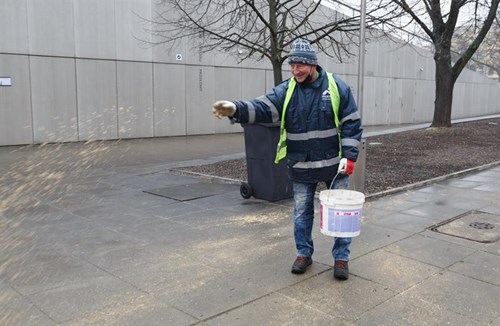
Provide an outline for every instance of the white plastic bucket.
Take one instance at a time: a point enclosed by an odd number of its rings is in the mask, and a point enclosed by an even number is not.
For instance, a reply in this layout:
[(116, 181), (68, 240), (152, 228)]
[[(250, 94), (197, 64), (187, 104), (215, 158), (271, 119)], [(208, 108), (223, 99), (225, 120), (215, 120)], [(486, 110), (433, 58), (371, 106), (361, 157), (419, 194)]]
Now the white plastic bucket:
[(360, 231), (362, 215), (362, 208), (365, 201), (365, 196), (363, 193), (355, 191), (342, 189), (334, 189), (321, 191), (319, 197), (321, 203), (320, 208), (320, 225), (321, 233), (329, 236), (338, 237), (354, 237), (359, 235)]

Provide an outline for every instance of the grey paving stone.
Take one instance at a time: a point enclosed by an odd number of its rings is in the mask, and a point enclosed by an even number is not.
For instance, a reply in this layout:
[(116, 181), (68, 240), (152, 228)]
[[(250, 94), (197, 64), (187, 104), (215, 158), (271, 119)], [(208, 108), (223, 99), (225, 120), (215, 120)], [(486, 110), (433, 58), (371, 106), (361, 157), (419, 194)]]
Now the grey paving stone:
[(125, 209), (116, 205), (107, 203), (101, 203), (99, 204), (95, 204), (91, 206), (72, 210), (72, 213), (79, 216), (84, 217), (91, 220), (98, 221), (105, 219), (119, 218), (125, 214), (132, 215), (144, 215), (139, 211), (135, 209)]
[(177, 286), (156, 294), (159, 299), (184, 312), (199, 319), (206, 319), (235, 308), (264, 296), (270, 291), (244, 278), (242, 278), (221, 271), (219, 272), (209, 272), (202, 277), (192, 279), (189, 284), (181, 284)]
[(143, 295), (141, 296), (133, 297), (128, 300), (123, 300), (106, 306), (101, 309), (98, 308), (81, 317), (61, 324), (65, 326), (79, 325), (77, 326), (110, 325), (135, 326), (139, 325), (158, 326), (170, 325), (183, 326), (198, 324), (199, 320), (165, 304), (152, 295)]
[(446, 180), (439, 183), (441, 185), (443, 185), (458, 188), (473, 188), (478, 186), (482, 184), (482, 182), (476, 181), (466, 180), (453, 178), (453, 179)]
[(482, 281), (500, 286), (500, 256), (488, 253), (482, 252), (478, 252), (464, 259), (448, 268), (453, 271)]
[(69, 222), (80, 219), (68, 212), (54, 208), (54, 210), (50, 209), (50, 211), (46, 211), (42, 207), (40, 211), (34, 211), (30, 213), (25, 212), (22, 216), (12, 217), (5, 219), (16, 224), (20, 228), (28, 230), (38, 230), (41, 228), (46, 228), (57, 224)]
[(243, 240), (248, 240), (252, 242), (258, 242), (265, 241), (274, 242), (275, 239), (270, 236), (271, 231), (277, 228), (283, 233), (280, 237), (293, 235), (293, 231), (283, 231), (283, 229), (289, 230), (293, 225), (292, 218), (288, 215), (288, 211), (284, 209), (272, 209), (264, 210), (253, 213), (242, 212), (242, 213), (221, 212), (212, 210), (201, 212), (202, 215), (197, 220), (187, 217), (179, 217), (174, 219), (180, 223), (189, 223), (189, 225), (195, 225), (197, 230), (210, 234), (219, 239), (225, 239), (229, 237), (237, 237)]
[(451, 188), (447, 188), (448, 197), (453, 198), (460, 198), (464, 200), (464, 201), (473, 202), (477, 201), (481, 202), (488, 201), (492, 204), (498, 203), (499, 196), (498, 192), (481, 191), (476, 189), (466, 188), (459, 189)]
[(90, 222), (80, 224), (69, 224), (68, 227), (54, 227), (53, 233), (50, 239), (64, 252), (77, 256), (84, 256), (101, 252), (105, 252), (111, 250), (119, 248), (126, 248), (139, 245), (146, 243), (145, 240), (129, 235), (124, 232), (119, 232), (110, 228), (100, 226)]
[(486, 176), (478, 174), (475, 174), (461, 178), (462, 180), (469, 181), (474, 181), (478, 182), (485, 183), (491, 182), (492, 178), (490, 176)]
[(92, 197), (94, 200), (92, 201), (102, 202), (111, 201), (120, 198), (124, 196), (129, 196), (135, 193), (141, 192), (140, 190), (132, 189), (120, 186), (110, 184), (106, 184), (105, 183), (106, 187), (102, 187), (85, 191), (85, 193)]
[(416, 192), (417, 196), (420, 193), (427, 194), (427, 196), (432, 195), (434, 199), (438, 196), (447, 196), (448, 194), (448, 189), (437, 184), (433, 184), (417, 190)]
[(29, 216), (25, 216), (21, 218), (15, 218), (10, 221), (15, 223), (16, 227), (27, 232), (32, 231), (39, 235), (46, 232), (50, 232), (50, 229), (60, 227), (58, 226), (69, 224), (79, 224), (81, 225), (89, 223), (86, 220), (79, 216), (75, 215), (63, 210), (58, 210), (51, 214), (37, 214)]
[[(232, 266), (244, 263), (253, 257), (248, 253), (259, 250), (263, 246), (248, 246), (247, 240), (242, 239), (238, 234), (222, 231), (221, 233), (207, 232), (206, 229), (202, 231), (198, 231), (195, 241), (184, 242), (184, 245), (179, 247), (175, 252), (185, 257), (214, 266), (219, 266), (228, 269)], [(218, 226), (217, 230), (222, 229)]]
[(49, 201), (53, 201), (57, 199), (62, 195), (67, 194), (86, 194), (95, 196), (104, 194), (110, 191), (115, 191), (123, 188), (103, 182), (102, 183), (98, 177), (85, 177), (81, 175), (76, 175), (72, 177), (66, 177), (61, 179), (49, 189), (43, 189), (46, 191), (40, 193), (37, 198)]
[(30, 253), (34, 248), (39, 249), (52, 250), (57, 247), (46, 238), (35, 233), (35, 230), (27, 230), (21, 227), (15, 222), (6, 219), (2, 217), (0, 221), (0, 238), (2, 245), (2, 250), (0, 250), (0, 266), (6, 263), (10, 263), (11, 261)]
[(164, 174), (159, 173), (139, 175), (131, 175), (125, 171), (117, 175), (113, 175), (107, 178), (103, 178), (101, 181), (112, 184), (127, 187), (132, 189), (145, 190), (180, 185), (185, 185), (199, 183), (201, 179), (188, 177)]
[(301, 275), (291, 274), (291, 267), (296, 257), (295, 246), (292, 240), (289, 244), (287, 253), (273, 249), (275, 245), (259, 246), (248, 246), (248, 241), (237, 243), (232, 243), (224, 248), (215, 248), (209, 247), (211, 255), (199, 255), (199, 261), (204, 263), (209, 266), (220, 269), (237, 277), (248, 280), (272, 290), (277, 290), (286, 287), (329, 269), (331, 266), (324, 265), (313, 257), (313, 263), (308, 269), (306, 273)]
[(206, 210), (206, 208), (193, 205), (188, 202), (180, 202), (176, 201), (178, 202), (171, 203), (165, 206), (144, 207), (140, 210), (143, 214), (147, 214), (156, 217), (168, 219), (174, 218), (179, 216), (196, 215), (200, 212)]
[(95, 205), (101, 201), (99, 197), (97, 196), (84, 193), (65, 193), (67, 194), (62, 194), (55, 197), (50, 201), (50, 204), (61, 209), (68, 210), (72, 210), (76, 209), (90, 206)]
[(353, 260), (349, 263), (350, 273), (359, 276), (377, 283), (385, 285), (395, 291), (399, 292), (403, 291), (420, 282), (441, 270), (442, 269), (382, 250), (378, 250)]
[(382, 209), (388, 211), (392, 213), (400, 211), (414, 207), (420, 204), (406, 198), (402, 196), (386, 196), (388, 197), (383, 197), (371, 202), (370, 208), (375, 208)]
[(500, 184), (494, 183), (490, 183), (482, 185), (481, 185), (474, 188), (476, 190), (484, 191), (487, 192), (498, 193), (500, 190)]
[(443, 308), (479, 321), (483, 323), (488, 323), (498, 317), (498, 307), (500, 307), (500, 287), (451, 272), (443, 272), (429, 279), (409, 290), (404, 294)]
[[(271, 210), (283, 210), (284, 214), (288, 216), (293, 216), (293, 206), (283, 206), (273, 203), (266, 201), (257, 200), (249, 199), (247, 200), (243, 199), (235, 201), (229, 201), (225, 198), (220, 198), (220, 203), (213, 208), (233, 213), (237, 215), (259, 214), (261, 212), (265, 212)], [(199, 202), (192, 204), (198, 205), (201, 203)], [(211, 197), (206, 199), (212, 199)]]
[(454, 208), (441, 205), (431, 204), (420, 204), (422, 205), (405, 210), (401, 211), (401, 213), (412, 215), (425, 218), (435, 223), (438, 223), (459, 215), (467, 211), (467, 209)]
[(0, 283), (0, 325), (15, 325), (38, 326), (54, 326), (57, 324), (47, 316), (27, 299), (19, 294), (8, 286)]
[(272, 291), (276, 291), (303, 281), (305, 279), (313, 277), (317, 274), (324, 272), (332, 268), (331, 266), (325, 265), (318, 261), (317, 262), (313, 256), (313, 264), (307, 269), (306, 273), (298, 275), (291, 273), (291, 267), (296, 257), (294, 251), (287, 255), (272, 250), (268, 250), (268, 255), (262, 257), (258, 257), (252, 262), (236, 267), (230, 272), (250, 279)]
[(113, 203), (117, 205), (122, 208), (132, 208), (140, 210), (145, 209), (167, 209), (170, 204), (177, 203), (177, 200), (158, 196), (138, 191), (133, 192), (119, 197)]
[(479, 172), (475, 175), (480, 176), (481, 176), (493, 178), (498, 178), (500, 173), (500, 169), (497, 167), (493, 167), (493, 168), (483, 171)]
[(124, 235), (119, 232), (108, 232), (106, 229), (101, 231), (96, 231), (92, 236), (88, 236), (86, 241), (81, 241), (77, 244), (75, 244), (74, 249), (70, 252), (75, 256), (87, 259), (90, 255), (96, 256), (103, 255), (111, 251), (120, 250), (130, 250), (134, 248), (143, 246), (147, 242), (140, 239), (136, 239), (130, 236)]
[(207, 265), (202, 262), (197, 260), (192, 257), (184, 257), (180, 255), (166, 252), (158, 255), (156, 261), (139, 265), (134, 265), (130, 264), (124, 268), (113, 273), (122, 279), (147, 292), (152, 293), (156, 293), (163, 292), (174, 287), (184, 286), (189, 288), (194, 280), (202, 280), (221, 273), (221, 269)]
[(207, 325), (260, 325), (274, 325), (278, 326), (294, 324), (299, 325), (341, 325), (343, 320), (328, 313), (321, 312), (310, 306), (303, 304), (299, 301), (288, 298), (277, 293), (273, 293), (269, 295), (207, 321)]
[(168, 261), (171, 255), (178, 255), (169, 251), (162, 245), (140, 244), (140, 245), (118, 248), (114, 248), (107, 251), (101, 251), (87, 255), (83, 258), (87, 261), (111, 274), (125, 273), (131, 271), (135, 271), (139, 269), (143, 269), (147, 266), (161, 262)]
[(262, 200), (253, 199), (253, 198), (248, 199), (244, 199), (239, 195), (239, 191), (234, 191), (208, 197), (196, 199), (189, 202), (190, 204), (210, 209), (226, 210), (232, 212), (238, 211), (238, 208), (240, 208), (247, 211), (253, 208), (257, 210), (262, 210), (274, 207), (276, 207), (278, 204)]
[(428, 203), (437, 200), (441, 198), (446, 198), (447, 196), (446, 192), (443, 191), (442, 188), (438, 188), (434, 186), (430, 186), (417, 190), (407, 191), (401, 194), (394, 195), (395, 198), (401, 197), (405, 200), (411, 201), (419, 203)]
[(280, 294), (297, 301), (305, 305), (312, 307), (321, 312), (339, 317), (342, 321), (354, 320), (360, 317), (361, 315), (395, 295), (395, 292), (384, 286), (375, 283), (352, 275), (347, 281), (338, 281), (333, 279), (333, 273), (326, 272), (319, 275), (279, 291)]
[(484, 249), (485, 251), (496, 255), (500, 255), (500, 242), (497, 242), (489, 246)]
[(210, 208), (197, 212), (193, 214), (186, 214), (180, 215), (170, 219), (171, 220), (187, 226), (200, 228), (201, 227), (216, 227), (235, 224), (240, 224), (239, 219), (243, 219), (247, 216), (253, 216), (250, 214), (243, 215), (240, 217), (235, 217), (237, 213), (230, 211), (226, 211), (218, 209), (214, 209)]
[(199, 242), (201, 232), (200, 232), (189, 226), (184, 225), (171, 220), (158, 219), (156, 220), (149, 220), (144, 223), (135, 225), (134, 227), (124, 226), (118, 229), (118, 232), (149, 244), (155, 244), (170, 245), (171, 250), (175, 250), (175, 248), (184, 246), (190, 243), (194, 243)]
[(433, 225), (435, 225), (427, 219), (418, 216), (399, 213), (390, 214), (390, 215), (371, 220), (370, 221), (371, 224), (393, 229), (414, 233), (420, 232)]
[[(360, 235), (354, 238), (350, 247), (351, 251), (351, 259), (358, 257), (370, 252), (381, 248), (398, 241), (411, 235), (411, 233), (382, 227), (366, 223), (361, 226)], [(323, 236), (316, 242), (325, 241), (328, 249), (329, 246), (328, 256), (331, 257), (330, 253), (333, 241), (331, 237)]]
[(496, 214), (500, 215), (500, 204), (492, 204), (494, 205), (489, 205), (481, 208), (480, 211), (487, 212), (487, 213)]
[(129, 210), (120, 212), (119, 210), (113, 211), (106, 209), (102, 210), (94, 207), (90, 207), (86, 209), (75, 211), (76, 214), (83, 215), (88, 215), (92, 216), (91, 222), (94, 227), (107, 228), (116, 231), (128, 230), (133, 229), (143, 224), (156, 222), (163, 219), (156, 217), (133, 210)]
[(393, 214), (393, 212), (379, 208), (375, 208), (371, 207), (371, 202), (366, 202), (363, 207), (362, 220), (363, 222), (367, 222), (378, 219), (378, 218)]
[(35, 248), (21, 256), (14, 257), (1, 265), (2, 269), (0, 277), (5, 283), (10, 285), (22, 294), (27, 295), (43, 291), (54, 288), (85, 281), (92, 278), (106, 276), (105, 272), (90, 264), (74, 257), (59, 253), (55, 250), (49, 250)]
[(465, 211), (476, 210), (487, 205), (490, 205), (491, 201), (488, 199), (478, 199), (470, 200), (462, 197), (456, 196), (455, 197), (449, 196), (432, 202), (433, 205), (444, 206), (442, 207), (448, 208), (450, 207), (464, 210)]
[(466, 326), (483, 325), (483, 323), (455, 312), (449, 310), (444, 307), (440, 303), (436, 304), (421, 300), (413, 296), (403, 293), (392, 298), (369, 311), (353, 323), (356, 325), (364, 326), (379, 325), (392, 326), (409, 325), (417, 326), (426, 325), (449, 325)]
[(34, 294), (28, 296), (29, 300), (32, 302), (50, 317), (58, 323), (66, 322), (88, 316), (93, 312), (113, 307), (122, 302), (128, 302), (132, 301), (137, 297), (145, 294), (141, 291), (127, 283), (109, 275), (99, 276), (96, 275), (92, 278), (76, 281)]
[(9, 199), (5, 202), (3, 202), (1, 214), (6, 218), (14, 220), (18, 220), (26, 218), (37, 219), (54, 219), (58, 217), (64, 213), (56, 207), (32, 198), (24, 197), (15, 197)]
[(417, 234), (409, 238), (399, 241), (388, 246), (384, 249), (393, 253), (400, 255), (442, 268), (447, 267), (457, 262), (474, 253), (476, 250), (449, 242), (443, 241)]
[(256, 221), (262, 219), (266, 220), (270, 214), (270, 222), (266, 223), (266, 228), (258, 233), (257, 237), (259, 242), (265, 245), (268, 244), (276, 244), (282, 241), (287, 241), (288, 239), (293, 237), (293, 218), (287, 208), (281, 211), (277, 210), (272, 210), (264, 212)]

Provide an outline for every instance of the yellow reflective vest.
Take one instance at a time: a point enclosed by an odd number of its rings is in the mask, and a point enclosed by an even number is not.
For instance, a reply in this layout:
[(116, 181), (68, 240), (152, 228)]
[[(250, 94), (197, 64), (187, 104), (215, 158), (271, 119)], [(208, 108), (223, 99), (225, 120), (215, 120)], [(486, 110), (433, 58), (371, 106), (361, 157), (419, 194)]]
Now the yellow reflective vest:
[[(296, 84), (296, 80), (292, 77), (289, 82), (285, 99), (283, 107), (280, 128), (280, 138), (278, 144), (275, 162), (277, 165), (279, 161), (286, 157), (287, 153), (287, 136), (286, 131), (284, 126), (285, 122), (285, 116), (286, 110), (294, 91)], [(338, 130), (339, 146), (339, 158), (342, 158), (341, 133), (339, 127), (340, 123), (338, 117), (339, 115), (340, 97), (336, 83), (331, 73), (327, 73), (328, 82), (330, 95), (334, 118), (335, 125)]]

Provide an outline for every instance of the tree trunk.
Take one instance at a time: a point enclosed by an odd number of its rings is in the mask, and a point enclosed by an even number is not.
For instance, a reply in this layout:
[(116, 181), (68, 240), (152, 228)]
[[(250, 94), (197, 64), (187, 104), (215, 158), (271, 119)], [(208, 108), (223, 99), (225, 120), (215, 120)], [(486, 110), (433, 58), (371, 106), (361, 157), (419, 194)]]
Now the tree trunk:
[(274, 86), (277, 86), (282, 80), (282, 72), (281, 65), (282, 67), (281, 56), (281, 51), (278, 49), (281, 48), (282, 44), (279, 44), (279, 38), (277, 33), (278, 29), (277, 7), (279, 1), (273, 0), (268, 0), (269, 6), (269, 18), (270, 44), (270, 60), (272, 64), (274, 80)]
[(434, 57), (436, 65), (435, 102), (433, 122), (432, 121), (431, 127), (451, 127), (451, 117), (454, 81), (452, 72), (451, 61), (451, 53), (445, 49), (437, 49)]
[(280, 83), (281, 83), (283, 79), (282, 74), (282, 64), (281, 60), (274, 60), (273, 58), (272, 62), (274, 81), (274, 86), (276, 86)]

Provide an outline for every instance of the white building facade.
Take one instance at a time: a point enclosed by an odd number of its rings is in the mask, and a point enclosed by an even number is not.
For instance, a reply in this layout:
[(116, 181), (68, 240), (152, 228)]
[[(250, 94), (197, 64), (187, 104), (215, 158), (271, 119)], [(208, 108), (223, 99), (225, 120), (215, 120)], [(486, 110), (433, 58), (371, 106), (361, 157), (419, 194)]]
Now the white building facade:
[[(155, 0), (1, 0), (0, 5), (0, 77), (4, 84), (0, 86), (0, 145), (9, 145), (189, 135), (242, 132), (241, 126), (229, 124), (226, 120), (213, 119), (210, 105), (217, 99), (251, 99), (270, 91), (273, 86), (273, 75), (269, 63), (248, 61), (238, 64), (236, 59), (221, 53), (202, 54), (186, 42), (168, 52), (163, 46), (152, 47), (143, 46), (139, 40), (151, 39), (145, 31), (145, 19), (151, 19), (155, 10)], [(432, 54), (387, 40), (366, 45), (363, 124), (369, 125), (431, 122), (434, 108), (434, 64)], [(470, 71), (464, 71), (455, 85), (452, 118), (461, 118), (500, 113), (500, 83)], [(321, 55), (320, 62), (324, 68), (337, 74), (347, 81), (356, 94), (357, 62), (339, 64)]]

